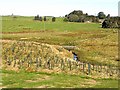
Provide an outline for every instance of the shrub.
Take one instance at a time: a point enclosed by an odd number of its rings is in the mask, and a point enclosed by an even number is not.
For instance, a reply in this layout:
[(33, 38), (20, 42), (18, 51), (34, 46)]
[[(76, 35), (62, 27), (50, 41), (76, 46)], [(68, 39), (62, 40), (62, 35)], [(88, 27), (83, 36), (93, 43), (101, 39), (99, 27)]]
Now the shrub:
[(39, 20), (42, 21), (42, 17), (39, 17)]
[(52, 17), (52, 22), (55, 22), (56, 18), (54, 17)]
[(110, 17), (112, 18), (108, 18), (104, 20), (102, 24), (102, 28), (119, 28), (120, 26), (120, 20), (119, 22), (120, 18), (118, 17)]
[(46, 21), (47, 20), (45, 15), (44, 17), (44, 21)]
[(101, 19), (105, 19), (106, 15), (105, 16), (104, 12), (99, 12), (98, 14), (98, 18)]
[(68, 16), (68, 20), (71, 22), (78, 22), (79, 21), (79, 17), (77, 15), (71, 14)]
[(39, 15), (38, 15), (34, 17), (34, 20), (39, 20)]
[(67, 17), (66, 17), (62, 20), (65, 22), (69, 21)]

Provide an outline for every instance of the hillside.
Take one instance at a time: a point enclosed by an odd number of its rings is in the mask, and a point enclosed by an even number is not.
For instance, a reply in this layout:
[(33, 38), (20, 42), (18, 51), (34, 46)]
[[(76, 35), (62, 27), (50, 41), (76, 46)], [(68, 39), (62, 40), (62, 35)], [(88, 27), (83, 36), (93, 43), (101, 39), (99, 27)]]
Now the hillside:
[[(65, 80), (69, 82), (70, 84), (73, 80), (74, 86), (80, 87), (86, 87), (84, 86), (91, 87), (89, 86), (95, 87), (99, 86), (100, 88), (107, 80), (108, 82), (108, 86), (106, 87), (116, 87), (118, 71), (118, 61), (119, 63), (118, 54), (118, 29), (109, 29), (105, 28), (105, 29), (101, 28), (101, 24), (97, 23), (85, 23), (67, 22), (63, 22), (63, 18), (61, 17), (56, 18), (56, 22), (52, 22), (50, 16), (48, 21), (44, 22), (32, 20), (35, 18), (33, 17), (29, 17), (17, 16), (17, 18), (14, 18), (10, 16), (4, 16), (2, 20), (3, 24), (2, 36), (2, 40), (0, 42), (2, 42), (2, 67), (4, 81), (3, 82), (3, 86), (10, 87), (14, 86), (19, 87), (18, 83), (22, 86), (26, 87), (20, 83), (22, 81), (26, 83), (25, 79), (26, 80), (28, 80), (27, 84), (32, 78), (37, 78), (40, 76), (39, 75), (35, 77), (36, 73), (38, 73), (42, 76), (40, 78), (45, 78), (45, 79), (44, 83), (41, 83), (41, 86), (45, 86), (52, 87), (50, 83), (51, 83), (51, 80), (57, 81), (55, 80), (59, 77), (63, 79), (62, 80), (61, 82), (59, 78), (58, 84), (53, 85), (54, 83), (52, 85), (58, 88), (60, 84), (61, 83), (61, 87), (73, 87), (70, 85), (63, 85), (64, 81)], [(28, 84), (28, 87), (34, 87), (34, 85), (30, 86), (31, 84), (35, 83), (35, 87), (36, 86), (39, 86), (40, 82), (35, 79), (34, 83), (34, 80)], [(75, 46), (76, 48), (69, 50), (68, 50), (62, 47), (65, 46)], [(77, 55), (79, 60), (77, 61), (73, 60), (73, 56), (72, 52), (73, 52)], [(22, 74), (22, 79), (17, 81), (13, 80), (13, 75), (17, 75), (16, 79), (20, 78)], [(79, 85), (75, 82), (79, 81), (75, 77), (79, 77), (80, 76), (79, 80), (83, 80), (78, 82), (82, 84)], [(46, 75), (51, 77), (52, 79), (48, 80), (43, 76)], [(87, 78), (85, 85), (83, 85), (84, 78)], [(97, 82), (93, 85), (89, 84), (93, 81), (93, 82)], [(29, 73), (28, 78), (23, 76)], [(87, 80), (90, 81), (90, 83), (87, 83)], [(68, 79), (71, 77), (70, 82)], [(44, 75), (41, 75), (41, 73), (44, 73)]]

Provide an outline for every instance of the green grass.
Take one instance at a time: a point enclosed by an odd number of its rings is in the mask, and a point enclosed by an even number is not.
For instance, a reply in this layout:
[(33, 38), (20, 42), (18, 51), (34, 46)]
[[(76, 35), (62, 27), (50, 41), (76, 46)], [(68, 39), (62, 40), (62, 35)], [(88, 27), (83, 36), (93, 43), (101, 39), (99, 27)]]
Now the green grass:
[[(46, 30), (50, 30), (65, 31), (76, 31), (80, 30), (78, 31), (83, 30), (92, 31), (97, 30), (101, 30), (100, 25), (101, 24), (94, 23), (90, 24), (92, 23), (83, 23), (63, 22), (63, 18), (58, 18), (57, 17), (56, 22), (51, 22), (51, 20), (50, 20), (46, 22), (42, 22), (33, 20), (35, 18), (33, 17), (20, 17), (14, 18), (5, 16), (2, 18), (2, 22), (3, 28), (2, 32), (15, 32), (30, 31), (35, 31)], [(45, 29), (44, 27), (45, 25)]]
[(70, 75), (62, 73), (60, 74), (50, 73), (52, 74), (41, 72), (33, 72), (33, 73), (21, 71), (19, 72), (12, 71), (2, 70), (2, 80), (3, 78), (2, 84), (3, 82), (3, 87), (16, 88), (20, 88), (24, 87), (29, 88), (27, 87), (32, 88), (40, 87), (43, 88), (49, 87), (47, 88), (66, 88), (70, 87), (75, 88), (90, 88), (88, 87), (97, 88), (117, 88), (118, 86), (118, 80), (112, 79), (98, 79), (92, 78), (88, 76), (84, 75), (85, 76), (81, 75)]
[[(67, 22), (63, 22), (63, 18), (57, 18), (55, 23), (50, 21), (52, 20), (45, 22), (45, 31), (44, 28), (44, 22), (36, 21), (33, 20), (34, 17), (26, 17), (20, 16), (16, 18), (13, 18), (9, 16), (3, 16), (2, 23), (3, 21), (2, 39), (24, 41), (33, 41), (41, 43), (46, 43), (54, 45), (74, 45), (78, 47), (79, 48), (78, 55), (81, 59), (81, 60), (85, 61), (86, 60), (90, 62), (94, 62), (99, 63), (97, 62), (104, 64), (112, 64), (117, 65), (118, 62), (116, 61), (117, 59), (117, 55), (118, 51), (117, 47), (118, 47), (117, 43), (118, 39), (118, 34), (116, 29), (102, 29), (100, 24), (96, 23), (79, 23)], [(28, 38), (23, 40), (21, 38)], [(17, 33), (17, 32), (21, 32), (22, 33)], [(7, 33), (10, 32), (12, 33)]]
[[(57, 21), (53, 23), (53, 22), (49, 21), (45, 22), (45, 29), (44, 26), (44, 22), (34, 21), (33, 18), (35, 17), (22, 17), (20, 16), (16, 18), (13, 18), (9, 16), (3, 16), (2, 19), (2, 29), (3, 34), (2, 35), (2, 39), (7, 40), (28, 41), (33, 41), (41, 43), (45, 43), (55, 45), (74, 45), (80, 48), (74, 51), (79, 55), (81, 62), (83, 59), (83, 61), (95, 63), (110, 64), (117, 65), (118, 61), (116, 61), (118, 52), (118, 33), (116, 29), (103, 29), (101, 28), (101, 24), (95, 23), (75, 23), (63, 22), (63, 18), (57, 18)], [(3, 87), (30, 87), (77, 87), (84, 88), (88, 87), (103, 88), (108, 88), (112, 87), (113, 88), (118, 87), (118, 82), (117, 80), (108, 78), (109, 79), (102, 79), (92, 78), (88, 76), (84, 75), (68, 75), (63, 73), (59, 74), (52, 73), (52, 74), (45, 73), (41, 72), (31, 73), (23, 71), (20, 72), (10, 71), (3, 70), (2, 75), (3, 83)], [(23, 40), (21, 38), (28, 38)]]

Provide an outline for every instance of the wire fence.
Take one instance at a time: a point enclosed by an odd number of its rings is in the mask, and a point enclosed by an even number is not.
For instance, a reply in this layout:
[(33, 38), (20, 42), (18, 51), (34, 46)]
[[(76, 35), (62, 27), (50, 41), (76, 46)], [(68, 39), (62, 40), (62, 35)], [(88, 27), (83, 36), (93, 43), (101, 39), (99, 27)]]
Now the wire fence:
[[(27, 44), (27, 46), (25, 42), (19, 43), (21, 42), (18, 42), (14, 43), (10, 44), (12, 45), (4, 44), (3, 43), (3, 48), (2, 57), (4, 64), (10, 66), (15, 67), (20, 69), (24, 67), (34, 67), (36, 71), (39, 69), (46, 69), (53, 70), (57, 68), (61, 70), (62, 71), (66, 71), (70, 72), (75, 71), (84, 73), (88, 75), (92, 75), (94, 73), (102, 73), (109, 76), (117, 76), (119, 72), (119, 67), (117, 66), (107, 65), (97, 64), (93, 64), (84, 62), (76, 61), (72, 61), (68, 58), (62, 58), (57, 55), (53, 54), (52, 53), (51, 49), (50, 49), (46, 46), (39, 45), (40, 47), (37, 46), (33, 44)], [(44, 52), (45, 50), (49, 50), (49, 52)], [(38, 48), (42, 47), (41, 48), (41, 49)]]

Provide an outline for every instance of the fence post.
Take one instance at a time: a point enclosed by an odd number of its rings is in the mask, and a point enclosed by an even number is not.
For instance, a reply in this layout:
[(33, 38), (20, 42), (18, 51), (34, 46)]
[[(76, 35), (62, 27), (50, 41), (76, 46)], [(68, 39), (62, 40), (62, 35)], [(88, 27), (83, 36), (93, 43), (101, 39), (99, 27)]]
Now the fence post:
[(102, 72), (102, 64), (100, 64), (100, 72)]
[(71, 72), (71, 61), (69, 59), (69, 66)]
[(83, 62), (83, 72), (84, 74), (85, 65)]
[(113, 66), (109, 65), (109, 75), (112, 76), (112, 67)]
[(39, 65), (41, 68), (42, 64), (42, 61), (40, 56), (39, 61)]
[(92, 73), (90, 72), (91, 68), (91, 66), (89, 62), (88, 65), (88, 74)]
[(14, 59), (14, 63), (13, 67), (17, 66), (16, 65), (16, 59)]
[(11, 62), (10, 57), (7, 62), (8, 65), (11, 65)]
[(93, 65), (93, 72), (94, 70), (94, 63)]
[(106, 71), (108, 72), (106, 72), (108, 77), (109, 73), (108, 64), (107, 67), (106, 65), (107, 69)]
[(51, 69), (55, 68), (54, 67), (54, 61), (55, 60), (51, 59)]
[(115, 72), (117, 75), (118, 73), (118, 67), (116, 67)]
[(57, 64), (57, 56), (54, 56), (55, 64)]
[(30, 66), (29, 63), (29, 59), (28, 62), (28, 68)]
[(38, 57), (37, 59), (36, 57), (36, 70), (39, 66)]
[(31, 57), (29, 62), (31, 67), (32, 62), (32, 58)]
[(47, 63), (47, 66), (50, 70), (50, 58)]
[(61, 69), (64, 70), (64, 62), (62, 58), (61, 63)]
[(96, 70), (95, 70), (97, 73), (97, 69), (98, 69), (96, 64)]

